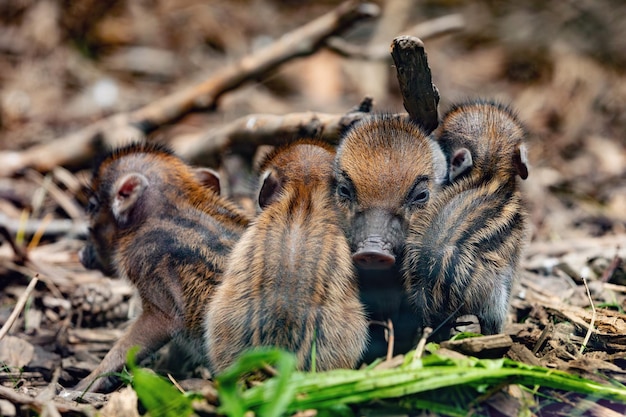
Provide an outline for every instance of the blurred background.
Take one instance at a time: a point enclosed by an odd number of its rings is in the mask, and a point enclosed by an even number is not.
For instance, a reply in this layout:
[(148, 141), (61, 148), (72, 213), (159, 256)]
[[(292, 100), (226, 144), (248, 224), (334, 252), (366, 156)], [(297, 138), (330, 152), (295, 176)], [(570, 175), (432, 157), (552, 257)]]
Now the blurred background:
[[(436, 85), (441, 93), (440, 116), (453, 102), (474, 97), (493, 98), (513, 106), (530, 129), (530, 177), (524, 184), (532, 211), (533, 240), (561, 240), (574, 236), (625, 234), (626, 214), (626, 3), (620, 0), (521, 1), (481, 0), (391, 0), (380, 3), (382, 17), (357, 25), (342, 38), (369, 53), (368, 57), (346, 57), (324, 48), (312, 56), (291, 61), (269, 75), (223, 96), (214, 112), (193, 113), (175, 125), (162, 127), (152, 134), (166, 141), (180, 135), (201, 131), (251, 113), (285, 113), (308, 110), (342, 114), (367, 95), (374, 98), (375, 111), (403, 112), (394, 69), (387, 50), (392, 39), (400, 33), (423, 37)], [(9, 0), (0, 2), (0, 149), (17, 150), (67, 134), (107, 115), (135, 109), (158, 98), (207, 78), (217, 70), (337, 6), (339, 1), (246, 1), (152, 0), (104, 1), (94, 0)], [(28, 205), (29, 191), (12, 191)], [(0, 190), (16, 188), (12, 181), (3, 181)]]

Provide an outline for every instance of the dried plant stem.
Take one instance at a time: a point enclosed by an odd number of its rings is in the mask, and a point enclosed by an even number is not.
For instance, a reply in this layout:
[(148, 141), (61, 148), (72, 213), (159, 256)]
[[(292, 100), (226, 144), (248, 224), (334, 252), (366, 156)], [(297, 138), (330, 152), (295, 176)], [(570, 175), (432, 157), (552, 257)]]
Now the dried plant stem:
[(414, 352), (414, 359), (416, 359), (420, 358), (423, 354), (427, 340), (433, 332), (433, 329), (429, 327), (424, 327), (422, 335)]
[(584, 339), (580, 349), (579, 354), (582, 355), (585, 349), (594, 330), (594, 326), (596, 318), (596, 311), (595, 306), (591, 297), (590, 292), (586, 279), (582, 276), (582, 280), (585, 287), (586, 291), (592, 310), (592, 315), (587, 332)]
[(23, 309), (27, 301), (39, 280), (36, 274), (31, 280), (24, 293), (19, 298), (13, 311), (3, 326), (0, 330), (0, 340), (7, 334), (14, 323)]
[(186, 392), (174, 377), (169, 373), (167, 375), (170, 381), (180, 392), (184, 394)]
[(49, 213), (45, 215), (27, 247), (27, 252), (32, 250), (36, 248), (41, 240), (44, 234), (46, 229), (54, 217)]
[(388, 345), (387, 355), (386, 356), (386, 360), (389, 361), (393, 358), (393, 353), (395, 341), (395, 337), (393, 323), (390, 318), (389, 320), (388, 318), (386, 328), (386, 333)]

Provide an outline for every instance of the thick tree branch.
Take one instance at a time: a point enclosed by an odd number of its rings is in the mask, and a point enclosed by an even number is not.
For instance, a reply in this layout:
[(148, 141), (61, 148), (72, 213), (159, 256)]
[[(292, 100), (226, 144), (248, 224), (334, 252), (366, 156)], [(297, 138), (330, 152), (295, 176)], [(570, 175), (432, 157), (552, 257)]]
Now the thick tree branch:
[(187, 135), (176, 138), (171, 142), (174, 151), (192, 163), (201, 164), (214, 160), (225, 150), (230, 149), (247, 150), (252, 151), (260, 145), (280, 145), (303, 137), (314, 138), (333, 144), (338, 144), (342, 133), (354, 123), (368, 116), (369, 109), (361, 109), (344, 115), (309, 112), (285, 114), (286, 115), (254, 114), (239, 118), (223, 126), (198, 135)]
[(59, 165), (75, 165), (87, 161), (95, 155), (99, 148), (115, 146), (121, 141), (143, 138), (145, 134), (164, 124), (172, 123), (192, 111), (210, 109), (214, 107), (221, 95), (238, 87), (247, 81), (259, 77), (289, 60), (314, 53), (328, 37), (336, 34), (348, 28), (361, 19), (373, 17), (379, 13), (379, 8), (375, 5), (349, 0), (327, 14), (285, 35), (269, 46), (223, 69), (202, 83), (164, 97), (132, 112), (116, 114), (90, 125), (75, 133), (30, 148), (22, 152), (0, 152), (0, 175), (6, 176), (14, 174), (29, 166), (44, 173)]
[(294, 58), (309, 55), (317, 51), (325, 39), (351, 26), (357, 21), (364, 18), (373, 17), (378, 14), (378, 7), (372, 4), (361, 4), (351, 1), (342, 4), (335, 10), (294, 31), (284, 35), (271, 45), (223, 69), (203, 83), (157, 101), (132, 113), (130, 119), (132, 124), (142, 126), (147, 129), (174, 121), (181, 115), (193, 110), (202, 110), (212, 108), (222, 94), (237, 88), (250, 79), (261, 76), (270, 70)]
[(404, 106), (412, 120), (419, 124), (428, 134), (438, 126), (438, 113), (439, 93), (436, 87), (432, 82), (432, 77), (423, 43), (420, 39), (409, 36), (395, 37), (391, 45), (391, 54), (395, 64)]

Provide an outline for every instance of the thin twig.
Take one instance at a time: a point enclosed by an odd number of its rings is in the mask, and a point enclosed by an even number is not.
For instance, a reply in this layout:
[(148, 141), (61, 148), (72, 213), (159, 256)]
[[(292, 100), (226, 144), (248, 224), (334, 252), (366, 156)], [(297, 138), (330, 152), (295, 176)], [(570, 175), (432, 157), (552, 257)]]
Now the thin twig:
[[(358, 45), (351, 43), (340, 37), (331, 37), (325, 42), (328, 49), (341, 56), (352, 59), (358, 59), (372, 61), (384, 61), (391, 60), (388, 44), (370, 45)], [(450, 33), (461, 30), (465, 27), (465, 22), (462, 14), (451, 14), (423, 22), (400, 32), (399, 35), (415, 36), (423, 40), (435, 38)]]
[(11, 314), (5, 323), (0, 330), (0, 340), (7, 334), (14, 323), (19, 316), (27, 301), (34, 289), (38, 281), (38, 274), (36, 274), (31, 280), (24, 293), (20, 297), (17, 302), (15, 307)]
[(61, 208), (71, 219), (76, 220), (84, 217), (84, 210), (76, 204), (72, 198), (65, 192), (58, 187), (53, 181), (53, 177), (50, 175), (43, 176), (35, 170), (28, 170), (26, 173), (26, 177), (34, 182), (39, 186), (56, 201)]
[(604, 271), (601, 277), (600, 276), (600, 281), (606, 283), (611, 279), (616, 270), (620, 265), (622, 261), (621, 257), (618, 254), (620, 250), (620, 248), (618, 245), (616, 252), (618, 252), (614, 257), (609, 265)]
[(429, 327), (425, 327), (423, 330), (422, 335), (418, 343), (414, 352), (413, 359), (417, 359), (421, 358), (424, 352), (425, 346), (428, 339), (433, 332), (433, 329)]
[(385, 333), (388, 344), (387, 354), (386, 357), (386, 361), (390, 361), (393, 357), (394, 346), (395, 342), (395, 337), (393, 323), (390, 318), (389, 320), (388, 318), (386, 325)]
[(377, 325), (383, 327), (386, 340), (388, 344), (387, 348), (387, 352), (385, 361), (390, 361), (393, 357), (393, 353), (395, 341), (395, 338), (393, 326), (393, 322), (389, 319), (385, 321), (370, 320), (369, 325)]
[(619, 292), (622, 293), (626, 293), (626, 286), (622, 285), (613, 284), (609, 283), (604, 283), (603, 286), (603, 288), (613, 291)]
[(0, 235), (6, 239), (9, 243), (15, 255), (15, 262), (21, 264), (25, 262), (27, 258), (27, 252), (19, 245), (17, 243), (13, 237), (13, 235), (6, 226), (0, 219)]
[(52, 177), (59, 183), (65, 186), (67, 190), (71, 195), (75, 195), (79, 193), (85, 183), (84, 181), (82, 182), (77, 176), (67, 169), (60, 166), (58, 166), (52, 169)]
[(585, 349), (594, 330), (594, 326), (596, 318), (596, 311), (594, 303), (591, 296), (590, 291), (585, 278), (581, 277), (583, 281), (586, 291), (592, 310), (592, 316), (584, 339), (580, 348), (579, 355), (582, 355)]
[(433, 330), (432, 330), (431, 334), (435, 334), (445, 327), (449, 321), (450, 322), (453, 319), (457, 319), (457, 314), (465, 304), (465, 302), (462, 302), (454, 311), (447, 316), (445, 320), (444, 320)]
[(41, 239), (44, 234), (46, 229), (52, 220), (52, 215), (53, 214), (49, 213), (45, 215), (40, 224), (39, 227), (33, 236), (27, 248), (27, 252), (32, 250), (36, 248), (41, 240)]
[(172, 383), (181, 393), (185, 394), (186, 392), (174, 377), (169, 373), (167, 374), (168, 378)]
[[(57, 274), (53, 265), (45, 264), (46, 268), (41, 268), (42, 265), (37, 261), (34, 262), (29, 259), (27, 259), (22, 266), (13, 262), (7, 262), (2, 265), (10, 270), (17, 272), (25, 276), (38, 276), (40, 280), (44, 283), (53, 295), (55, 297), (60, 298), (64, 298), (63, 294), (55, 283), (54, 281), (59, 281), (62, 277)], [(65, 282), (61, 282), (65, 286), (69, 286)], [(62, 278), (67, 282), (69, 283), (68, 279)], [(42, 273), (43, 269), (47, 273)]]
[(276, 368), (266, 363), (264, 365), (263, 363), (262, 370), (265, 372), (271, 377), (275, 377), (275, 376), (279, 375), (279, 373)]

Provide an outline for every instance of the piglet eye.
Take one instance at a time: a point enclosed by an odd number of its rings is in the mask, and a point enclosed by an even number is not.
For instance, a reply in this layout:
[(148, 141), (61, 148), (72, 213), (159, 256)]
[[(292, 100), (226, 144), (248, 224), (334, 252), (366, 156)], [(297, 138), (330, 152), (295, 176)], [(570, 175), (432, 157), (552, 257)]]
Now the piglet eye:
[(423, 190), (417, 194), (414, 201), (417, 203), (424, 203), (428, 201), (429, 197), (429, 191), (427, 190)]
[(97, 210), (99, 206), (99, 202), (97, 198), (94, 196), (93, 196), (89, 198), (88, 204), (86, 210), (88, 214), (92, 214)]
[(430, 194), (428, 189), (423, 189), (421, 190), (415, 190), (412, 194), (411, 198), (409, 202), (410, 205), (423, 205), (427, 203), (430, 197)]
[(353, 195), (352, 190), (350, 186), (346, 184), (339, 184), (337, 187), (337, 194), (339, 198), (347, 200), (351, 200), (353, 199)]

